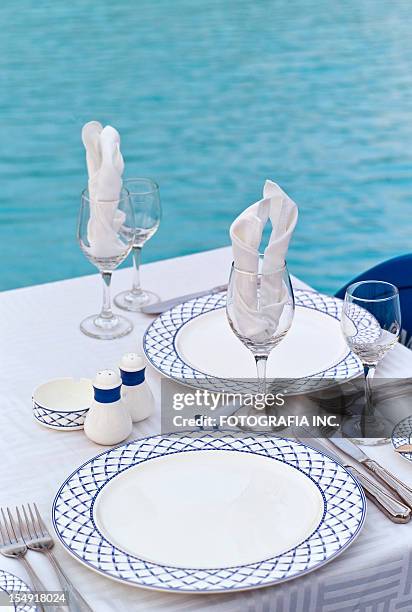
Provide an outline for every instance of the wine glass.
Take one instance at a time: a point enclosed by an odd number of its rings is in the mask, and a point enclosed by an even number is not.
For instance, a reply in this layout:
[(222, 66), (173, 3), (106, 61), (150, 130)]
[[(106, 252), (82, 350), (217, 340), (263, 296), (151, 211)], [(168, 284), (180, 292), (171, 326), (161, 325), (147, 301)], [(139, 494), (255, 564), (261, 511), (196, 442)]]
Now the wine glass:
[(132, 289), (122, 292), (115, 296), (115, 304), (119, 307), (125, 310), (136, 312), (140, 311), (141, 307), (158, 301), (159, 297), (155, 294), (141, 288), (139, 271), (141, 258), (141, 253), (143, 245), (153, 236), (159, 227), (161, 216), (161, 206), (158, 185), (152, 180), (148, 178), (136, 178), (124, 180), (124, 185), (129, 191), (134, 210), (135, 218), (135, 239), (132, 250), (133, 260), (133, 282)]
[(267, 360), (271, 351), (278, 345), (288, 332), (293, 320), (295, 304), (293, 292), (286, 264), (269, 271), (263, 271), (263, 255), (259, 255), (258, 269), (256, 273), (238, 269), (233, 263), (228, 286), (226, 311), (229, 324), (233, 332), (252, 353), (256, 362), (258, 394), (266, 395), (266, 372)]
[(127, 318), (113, 313), (111, 308), (110, 287), (112, 273), (127, 256), (130, 252), (134, 241), (135, 225), (133, 208), (130, 201), (128, 189), (122, 188), (118, 201), (101, 201), (97, 202), (89, 197), (89, 193), (87, 189), (83, 191), (78, 223), (77, 236), (81, 249), (85, 255), (100, 271), (103, 279), (103, 303), (101, 312), (97, 315), (92, 315), (83, 320), (80, 325), (81, 331), (91, 337), (102, 339), (112, 339), (121, 337), (132, 331), (133, 325)]
[(394, 347), (398, 340), (401, 328), (401, 314), (398, 288), (391, 283), (371, 280), (353, 283), (347, 288), (342, 311), (341, 326), (345, 339), (349, 347), (360, 359), (364, 367), (365, 381), (365, 404), (362, 415), (351, 419), (346, 425), (354, 442), (366, 445), (374, 445), (389, 442), (388, 437), (369, 437), (373, 434), (384, 434), (388, 432), (389, 423), (382, 418), (377, 419), (374, 413), (372, 393), (372, 381), (378, 363), (390, 349)]

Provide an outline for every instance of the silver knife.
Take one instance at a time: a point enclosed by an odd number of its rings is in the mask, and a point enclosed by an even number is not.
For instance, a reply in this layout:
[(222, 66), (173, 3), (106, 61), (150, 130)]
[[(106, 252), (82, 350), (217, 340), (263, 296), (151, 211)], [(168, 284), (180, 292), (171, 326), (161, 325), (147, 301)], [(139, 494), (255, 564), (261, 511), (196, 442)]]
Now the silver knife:
[(411, 510), (405, 505), (392, 496), (379, 482), (371, 480), (347, 461), (344, 455), (331, 449), (323, 438), (321, 443), (319, 439), (311, 439), (309, 445), (325, 453), (342, 465), (360, 482), (369, 500), (394, 523), (408, 523), (411, 517)]
[(354, 443), (347, 439), (339, 437), (333, 437), (328, 439), (330, 442), (353, 459), (360, 463), (372, 473), (380, 478), (389, 488), (395, 492), (410, 509), (412, 509), (412, 489), (402, 482), (390, 472), (368, 456)]
[(214, 288), (180, 296), (164, 301), (162, 301), (145, 306), (141, 308), (141, 312), (148, 314), (157, 315), (162, 313), (181, 303), (195, 298), (200, 297), (211, 294), (219, 293), (227, 290), (227, 284), (215, 287), (214, 287)]

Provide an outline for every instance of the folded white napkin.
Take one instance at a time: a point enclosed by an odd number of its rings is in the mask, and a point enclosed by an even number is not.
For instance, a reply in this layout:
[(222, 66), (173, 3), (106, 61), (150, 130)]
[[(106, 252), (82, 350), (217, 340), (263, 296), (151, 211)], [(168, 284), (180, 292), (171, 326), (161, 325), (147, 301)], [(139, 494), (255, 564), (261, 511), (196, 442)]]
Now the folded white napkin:
[(90, 205), (91, 212), (88, 227), (88, 238), (91, 254), (97, 258), (115, 257), (124, 252), (125, 247), (119, 239), (117, 233), (125, 219), (125, 215), (118, 207), (122, 185), (122, 176), (124, 169), (124, 162), (120, 150), (120, 135), (112, 126), (103, 127), (99, 122), (92, 121), (85, 124), (82, 130), (82, 138), (86, 151), (86, 160), (89, 178), (88, 182)]
[[(263, 273), (261, 288), (258, 305), (258, 295), (256, 278), (241, 274), (236, 275), (233, 295), (235, 323), (238, 332), (256, 343), (263, 343), (268, 341), (276, 331), (288, 296), (283, 280), (283, 268), (290, 239), (297, 222), (298, 212), (297, 206), (276, 183), (266, 180), (263, 191), (263, 199), (251, 205), (240, 214), (231, 225), (230, 231), (235, 269), (253, 273)], [(264, 252), (262, 267), (259, 271), (259, 250), (265, 225), (270, 220), (272, 227), (269, 243)]]

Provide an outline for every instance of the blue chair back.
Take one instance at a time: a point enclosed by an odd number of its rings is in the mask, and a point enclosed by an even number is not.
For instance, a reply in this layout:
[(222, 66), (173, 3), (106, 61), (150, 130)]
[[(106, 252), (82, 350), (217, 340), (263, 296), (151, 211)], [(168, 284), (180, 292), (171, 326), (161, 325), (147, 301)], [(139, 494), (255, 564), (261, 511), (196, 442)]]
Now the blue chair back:
[(402, 319), (402, 329), (400, 341), (409, 348), (412, 348), (412, 254), (408, 254), (402, 256), (396, 257), (381, 263), (373, 267), (360, 275), (348, 283), (336, 293), (336, 297), (343, 299), (347, 288), (352, 283), (365, 280), (380, 280), (392, 283), (397, 286), (399, 291)]

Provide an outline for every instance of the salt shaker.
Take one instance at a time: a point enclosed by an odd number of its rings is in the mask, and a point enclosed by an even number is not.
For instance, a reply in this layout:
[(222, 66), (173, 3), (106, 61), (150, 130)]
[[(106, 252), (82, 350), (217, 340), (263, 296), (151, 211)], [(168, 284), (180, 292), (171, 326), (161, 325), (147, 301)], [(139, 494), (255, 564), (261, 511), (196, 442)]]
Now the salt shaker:
[(126, 439), (132, 431), (132, 422), (131, 417), (126, 407), (121, 398), (121, 380), (118, 374), (112, 370), (103, 370), (98, 372), (93, 382), (94, 394), (94, 399), (85, 419), (84, 425), (84, 429), (86, 436), (97, 444), (106, 445), (114, 445), (119, 443)]
[(121, 359), (119, 368), (122, 381), (122, 398), (129, 411), (133, 422), (138, 422), (150, 416), (154, 410), (154, 397), (145, 379), (145, 361), (143, 357), (136, 353), (127, 353)]

